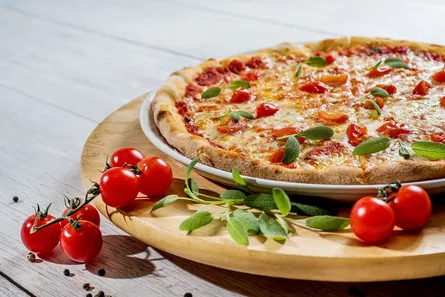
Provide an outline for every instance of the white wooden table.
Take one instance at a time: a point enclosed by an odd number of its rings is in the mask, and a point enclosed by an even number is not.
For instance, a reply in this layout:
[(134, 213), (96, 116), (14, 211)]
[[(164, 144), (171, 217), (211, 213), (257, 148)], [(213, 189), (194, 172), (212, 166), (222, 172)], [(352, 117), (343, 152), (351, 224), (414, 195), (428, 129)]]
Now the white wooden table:
[[(79, 175), (80, 153), (85, 140), (97, 124), (111, 112), (138, 95), (155, 88), (173, 71), (211, 57), (218, 57), (269, 46), (286, 41), (301, 42), (345, 35), (381, 36), (445, 44), (445, 2), (441, 0), (360, 1), (232, 0), (223, 1), (103, 0), (0, 0), (0, 292), (0, 296), (84, 296), (83, 283), (87, 282), (113, 296), (183, 296), (187, 291), (196, 296), (348, 296), (348, 289), (353, 285), (365, 290), (365, 296), (438, 296), (445, 293), (442, 278), (404, 282), (373, 284), (345, 284), (296, 281), (253, 276), (217, 269), (178, 258), (153, 249), (127, 235), (106, 221), (101, 224), (105, 242), (101, 256), (91, 265), (72, 264), (57, 247), (54, 255), (39, 263), (31, 263), (26, 260), (27, 251), (21, 243), (19, 234), (21, 223), (30, 214), (35, 203), (43, 205), (53, 202), (52, 212), (57, 214), (63, 210), (62, 195), (81, 195), (83, 191)], [(76, 276), (66, 278), (61, 271), (69, 268)], [(107, 276), (99, 277), (96, 273), (99, 268), (106, 268)], [(14, 195), (20, 198), (20, 203), (11, 202)]]

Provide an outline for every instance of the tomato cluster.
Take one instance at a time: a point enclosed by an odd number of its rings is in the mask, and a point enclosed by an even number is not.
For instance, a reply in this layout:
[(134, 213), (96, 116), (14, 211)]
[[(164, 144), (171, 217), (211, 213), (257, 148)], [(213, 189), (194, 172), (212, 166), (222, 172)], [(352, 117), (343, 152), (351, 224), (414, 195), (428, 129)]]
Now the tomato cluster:
[(356, 236), (365, 242), (373, 244), (382, 242), (389, 238), (395, 226), (408, 231), (421, 229), (427, 223), (430, 217), (432, 209), (431, 201), (426, 191), (419, 187), (414, 185), (407, 185), (401, 187), (395, 192), (389, 194), (385, 201), (380, 198), (372, 197), (365, 197), (356, 202), (351, 211), (350, 218), (350, 224), (352, 230)]
[[(91, 205), (87, 204), (83, 206), (68, 218), (66, 216), (71, 210), (79, 207), (81, 201), (68, 200), (71, 204), (62, 214), (61, 218), (55, 219), (53, 215), (48, 214), (48, 210), (42, 211), (38, 208), (35, 214), (28, 217), (22, 225), (21, 234), (22, 241), (28, 250), (37, 253), (49, 253), (60, 243), (62, 249), (69, 258), (77, 262), (86, 262), (97, 256), (101, 249), (103, 242), (100, 226), (100, 218), (97, 209)], [(101, 177), (100, 182), (96, 185), (106, 205), (117, 208), (127, 206), (134, 201), (139, 193), (149, 196), (159, 196), (165, 193), (171, 185), (173, 180), (172, 168), (163, 159), (156, 157), (146, 157), (139, 151), (133, 148), (122, 148), (115, 151), (110, 157), (110, 161)], [(53, 222), (38, 231), (31, 229)]]

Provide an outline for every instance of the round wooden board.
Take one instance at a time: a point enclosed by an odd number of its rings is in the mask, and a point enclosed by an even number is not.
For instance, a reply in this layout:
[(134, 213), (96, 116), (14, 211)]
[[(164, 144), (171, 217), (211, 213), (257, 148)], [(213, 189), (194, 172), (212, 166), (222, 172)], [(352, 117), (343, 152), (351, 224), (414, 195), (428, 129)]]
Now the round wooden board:
[[(421, 278), (441, 275), (445, 275), (445, 206), (441, 204), (435, 205), (432, 217), (426, 228), (419, 232), (411, 233), (396, 230), (390, 240), (379, 246), (367, 246), (356, 239), (349, 229), (339, 233), (319, 233), (296, 227), (297, 232), (283, 244), (259, 236), (250, 238), (250, 245), (246, 247), (240, 246), (231, 240), (222, 224), (218, 220), (188, 235), (184, 232), (178, 230), (178, 225), (200, 206), (180, 201), (151, 213), (153, 199), (142, 197), (125, 209), (117, 209), (106, 206), (99, 197), (95, 201), (96, 208), (116, 225), (133, 236), (163, 251), (198, 262), (214, 266), (253, 274), (287, 278), (332, 281), (380, 281)], [(85, 187), (89, 188), (91, 184), (90, 180), (99, 180), (101, 173), (97, 170), (103, 168), (106, 156), (121, 147), (136, 147), (148, 156), (156, 155), (166, 159), (172, 166), (174, 173), (174, 182), (168, 194), (183, 195), (183, 182), (185, 167), (166, 156), (152, 145), (144, 135), (139, 124), (139, 109), (146, 95), (144, 95), (123, 106), (108, 117), (95, 129), (86, 142), (82, 155), (81, 174)], [(219, 194), (224, 188), (198, 175), (192, 173), (200, 188)], [(348, 207), (341, 209), (341, 214), (347, 215)]]

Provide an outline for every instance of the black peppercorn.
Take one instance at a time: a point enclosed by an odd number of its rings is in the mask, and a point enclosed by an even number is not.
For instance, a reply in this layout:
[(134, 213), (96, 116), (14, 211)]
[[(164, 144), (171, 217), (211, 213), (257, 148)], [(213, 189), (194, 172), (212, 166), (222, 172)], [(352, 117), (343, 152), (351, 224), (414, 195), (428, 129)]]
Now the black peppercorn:
[(70, 271), (67, 269), (66, 268), (63, 272), (64, 275), (66, 276), (70, 276)]
[(93, 297), (91, 293), (89, 293), (85, 295), (87, 296), (85, 297)]
[(13, 200), (16, 204), (19, 200), (20, 199), (16, 196), (15, 197), (14, 195)]
[(192, 297), (194, 296), (190, 293), (188, 292), (184, 294), (184, 297)]
[(83, 289), (87, 290), (88, 292), (91, 288), (91, 287), (90, 283), (84, 283), (83, 285)]
[(104, 276), (105, 275), (105, 271), (103, 268), (98, 270), (98, 275), (100, 276)]

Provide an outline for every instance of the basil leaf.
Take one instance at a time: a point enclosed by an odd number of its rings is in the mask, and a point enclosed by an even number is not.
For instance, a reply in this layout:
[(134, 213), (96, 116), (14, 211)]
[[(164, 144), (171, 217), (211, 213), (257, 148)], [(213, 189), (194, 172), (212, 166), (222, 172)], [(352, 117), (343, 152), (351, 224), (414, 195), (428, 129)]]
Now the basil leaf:
[(399, 58), (394, 57), (390, 57), (385, 59), (384, 64), (390, 67), (395, 68), (399, 68), (410, 69), (410, 67), (406, 64)]
[(422, 141), (419, 141), (412, 143), (411, 147), (413, 151), (417, 154), (434, 160), (441, 159), (445, 159), (445, 145), (440, 143), (434, 142)]
[(389, 95), (389, 93), (385, 90), (381, 88), (377, 87), (373, 87), (371, 90), (371, 94), (375, 96), (386, 97), (390, 96)]
[(302, 71), (302, 65), (300, 64), (298, 64), (297, 70), (295, 74), (295, 76), (297, 79), (300, 75), (301, 77)]
[(237, 111), (236, 113), (245, 118), (250, 119), (255, 119), (255, 117), (250, 113), (249, 112), (240, 110), (241, 111)]
[[(291, 201), (291, 211), (298, 214), (299, 215), (316, 216), (323, 215), (331, 215), (335, 216), (338, 212), (338, 211), (337, 207), (333, 204), (328, 203), (324, 205), (318, 205), (311, 203), (312, 204), (306, 203), (302, 203)], [(312, 197), (308, 197), (308, 200), (314, 198)]]
[(198, 195), (199, 193), (199, 188), (197, 182), (190, 178), (186, 181), (184, 188), (185, 189), (189, 189), (194, 195)]
[(232, 118), (235, 122), (238, 122), (240, 119), (240, 115), (236, 112), (231, 111), (230, 114)]
[(211, 213), (207, 211), (199, 211), (194, 214), (185, 220), (180, 224), (179, 229), (185, 231), (192, 231), (200, 228), (204, 226), (209, 224), (213, 219), (213, 217)]
[(229, 84), (230, 89), (235, 90), (239, 88), (240, 87), (245, 89), (249, 89), (251, 86), (249, 82), (244, 80), (238, 80), (230, 83), (230, 86)]
[(186, 171), (185, 180), (185, 187), (190, 190), (191, 190), (188, 183), (187, 182), (189, 179), (190, 174), (196, 164), (196, 163), (200, 161), (200, 159), (198, 156), (197, 158), (193, 159), (189, 164)]
[(218, 96), (220, 94), (221, 90), (219, 87), (211, 87), (202, 93), (201, 98), (205, 99), (209, 99)]
[(378, 68), (378, 66), (380, 66), (382, 62), (380, 59), (379, 62), (378, 62), (372, 67), (367, 70), (372, 70)]
[(300, 133), (299, 136), (301, 136), (307, 139), (312, 140), (321, 140), (330, 138), (334, 135), (334, 131), (332, 128), (325, 126), (317, 126), (305, 130)]
[(297, 158), (298, 157), (300, 152), (300, 148), (298, 140), (293, 136), (290, 136), (286, 142), (284, 154), (282, 161), (284, 164), (288, 164), (294, 162)]
[(315, 216), (306, 220), (306, 225), (309, 227), (322, 230), (323, 231), (336, 231), (345, 229), (350, 223), (350, 221), (348, 218), (329, 216)]
[(403, 141), (399, 139), (398, 141), (399, 145), (399, 155), (405, 158), (405, 159), (409, 159), (412, 155), (412, 151)]
[(247, 184), (243, 179), (240, 174), (238, 169), (237, 168), (233, 168), (232, 171), (232, 177), (235, 183), (243, 190), (249, 193), (251, 192), (251, 191)]
[(282, 215), (285, 216), (290, 212), (291, 208), (290, 200), (288, 196), (285, 192), (285, 191), (279, 188), (273, 188), (272, 190), (272, 194), (275, 202)]
[(237, 219), (229, 216), (228, 218), (227, 227), (228, 232), (232, 239), (237, 243), (241, 245), (247, 246), (249, 245), (249, 241), (248, 234), (245, 228), (241, 222)]
[(273, 238), (275, 240), (285, 240), (288, 236), (279, 223), (278, 223), (273, 219), (267, 215), (263, 213), (261, 213), (259, 217), (259, 223), (261, 232), (267, 237), (269, 238)]
[(253, 213), (240, 209), (236, 209), (232, 214), (234, 218), (235, 218), (241, 222), (248, 233), (248, 234), (257, 235), (261, 233), (258, 221)]
[(179, 199), (178, 195), (169, 195), (156, 202), (153, 206), (151, 211), (154, 211), (160, 208), (161, 208), (165, 207)]
[(231, 189), (232, 190), (228, 190), (220, 194), (220, 198), (224, 200), (228, 200), (231, 204), (242, 204), (244, 199), (245, 199), (245, 195), (242, 191)]
[(254, 194), (247, 196), (244, 200), (244, 204), (249, 207), (266, 211), (272, 210), (277, 208), (274, 198), (271, 194), (259, 193), (255, 194)]
[(320, 68), (324, 67), (327, 63), (325, 57), (315, 56), (310, 58), (306, 61), (306, 64), (312, 67)]
[(352, 152), (352, 154), (360, 156), (365, 155), (367, 155), (379, 152), (387, 149), (390, 145), (390, 139), (386, 137), (376, 137), (378, 138), (373, 138), (359, 144)]

